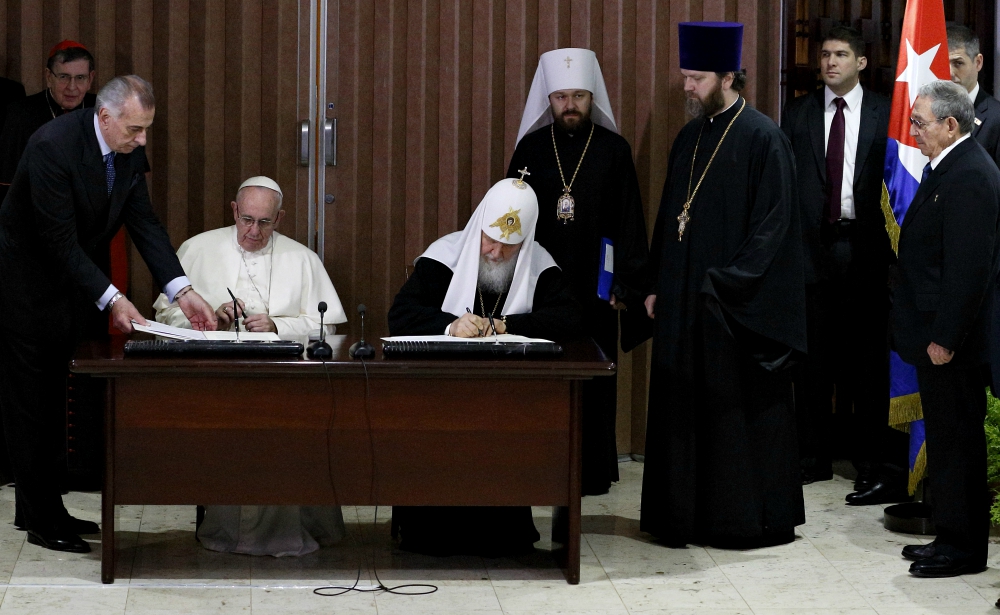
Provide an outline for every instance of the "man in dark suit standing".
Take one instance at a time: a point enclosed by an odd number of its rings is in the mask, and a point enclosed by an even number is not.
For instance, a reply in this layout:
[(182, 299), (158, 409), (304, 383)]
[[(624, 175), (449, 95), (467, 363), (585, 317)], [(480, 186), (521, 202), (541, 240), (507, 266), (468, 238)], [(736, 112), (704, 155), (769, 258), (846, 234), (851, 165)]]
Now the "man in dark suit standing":
[(983, 67), (983, 58), (978, 37), (969, 29), (963, 26), (949, 26), (947, 32), (951, 75), (952, 81), (966, 89), (975, 109), (974, 126), (970, 134), (1000, 166), (1000, 102), (978, 84), (978, 76)]
[(804, 483), (831, 478), (831, 426), (834, 395), (842, 409), (854, 404), (854, 458), (860, 474), (848, 504), (874, 504), (905, 499), (905, 435), (889, 429), (888, 349), (885, 344), (888, 312), (887, 272), (892, 253), (880, 204), (890, 104), (886, 98), (859, 85), (859, 74), (867, 65), (861, 33), (849, 27), (833, 27), (821, 46), (820, 71), (826, 87), (792, 101), (786, 108), (781, 125), (794, 149), (806, 263), (808, 356), (798, 379), (796, 399)]
[(47, 123), (30, 138), (0, 211), (0, 302), (6, 310), (0, 330), (0, 405), (15, 479), (16, 521), (28, 531), (27, 542), (58, 551), (87, 552), (91, 548), (78, 535), (98, 532), (97, 524), (71, 517), (61, 502), (56, 464), (64, 423), (65, 368), (87, 319), (102, 318), (101, 310), (110, 312), (113, 325), (122, 332), (132, 332), (131, 321), (146, 322), (138, 311), (111, 283), (100, 255), (107, 255), (108, 243), (123, 223), (166, 296), (177, 302), (196, 328), (214, 329), (216, 320), (211, 307), (191, 289), (167, 235), (152, 211), (145, 178), (148, 165), (144, 152), (147, 131), (154, 118), (155, 104), (151, 86), (138, 76), (115, 77), (99, 92), (96, 108), (69, 113)]
[(902, 221), (897, 263), (891, 273), (893, 296), (891, 327), (893, 347), (903, 360), (915, 366), (925, 422), (930, 485), (934, 494), (933, 517), (938, 536), (931, 544), (905, 546), (902, 556), (915, 560), (909, 572), (920, 577), (944, 577), (978, 572), (986, 568), (989, 500), (984, 483), (986, 472), (986, 446), (983, 425), (986, 408), (983, 368), (987, 361), (991, 333), (990, 316), (1000, 253), (1000, 170), (972, 135), (975, 113), (965, 89), (949, 81), (935, 81), (921, 87), (911, 113), (911, 131), (922, 153), (930, 159), (924, 170), (924, 177)]
[[(970, 30), (963, 26), (950, 26), (947, 30), (950, 65), (952, 81), (966, 88), (975, 107), (975, 125), (971, 134), (983, 147), (995, 162), (1000, 166), (1000, 102), (978, 84), (978, 75), (983, 66), (983, 56), (980, 51), (980, 43), (978, 37)], [(1000, 396), (1000, 341), (994, 335), (991, 353), (991, 386), (995, 396)], [(992, 328), (996, 332), (1000, 332), (1000, 296), (994, 296), (994, 302)], [(1000, 294), (1000, 278), (998, 278), (998, 285), (996, 293)]]

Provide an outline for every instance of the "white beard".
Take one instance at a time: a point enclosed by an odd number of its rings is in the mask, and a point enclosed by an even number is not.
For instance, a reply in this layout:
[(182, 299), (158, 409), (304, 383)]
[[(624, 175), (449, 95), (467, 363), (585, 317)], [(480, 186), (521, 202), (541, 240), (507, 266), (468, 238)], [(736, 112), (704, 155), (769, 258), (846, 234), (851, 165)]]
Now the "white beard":
[(512, 280), (517, 260), (516, 256), (508, 260), (500, 262), (491, 261), (484, 256), (481, 256), (478, 275), (478, 284), (482, 291), (494, 294), (499, 294), (508, 290)]

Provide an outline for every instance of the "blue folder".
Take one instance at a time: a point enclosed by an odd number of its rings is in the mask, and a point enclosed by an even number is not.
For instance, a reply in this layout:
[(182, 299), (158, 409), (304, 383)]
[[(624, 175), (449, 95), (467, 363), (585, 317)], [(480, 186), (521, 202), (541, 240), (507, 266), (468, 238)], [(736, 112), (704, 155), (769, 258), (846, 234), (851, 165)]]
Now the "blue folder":
[(599, 269), (597, 289), (597, 294), (599, 298), (609, 302), (611, 296), (614, 276), (614, 253), (613, 242), (608, 238), (602, 238), (599, 265)]

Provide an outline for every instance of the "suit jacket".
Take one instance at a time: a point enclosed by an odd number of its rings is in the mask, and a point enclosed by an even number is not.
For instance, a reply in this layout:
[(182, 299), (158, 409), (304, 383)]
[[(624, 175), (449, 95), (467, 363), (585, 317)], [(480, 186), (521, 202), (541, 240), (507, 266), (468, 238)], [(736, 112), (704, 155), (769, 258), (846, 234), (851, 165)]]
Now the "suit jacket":
[(0, 127), (3, 126), (6, 116), (8, 105), (25, 98), (25, 90), (21, 83), (8, 79), (0, 77)]
[(981, 365), (987, 362), (991, 332), (990, 317), (998, 267), (1000, 227), (1000, 171), (976, 139), (968, 138), (953, 149), (921, 184), (904, 218), (901, 230), (897, 263), (892, 269), (893, 304), (890, 317), (893, 346), (903, 360), (914, 365), (931, 365), (926, 350), (932, 341), (956, 353), (951, 363), (966, 365)]
[[(781, 127), (790, 140), (794, 152), (805, 259), (806, 284), (818, 282), (825, 277), (820, 233), (825, 211), (826, 157), (824, 117), (824, 88), (798, 98), (789, 103), (784, 110)], [(884, 284), (885, 270), (891, 260), (891, 249), (881, 208), (883, 173), (890, 105), (888, 98), (864, 88), (862, 99), (853, 188), (857, 229), (855, 257), (871, 264), (872, 279)]]
[(971, 133), (973, 138), (980, 143), (994, 161), (1000, 167), (1000, 102), (984, 89), (981, 86), (974, 103), (975, 111), (975, 116), (979, 123), (975, 125)]
[(71, 314), (78, 318), (97, 313), (95, 304), (111, 285), (106, 268), (97, 264), (107, 260), (108, 243), (123, 223), (160, 287), (184, 274), (166, 233), (152, 211), (145, 178), (148, 165), (143, 148), (115, 156), (116, 178), (110, 198), (107, 193), (106, 172), (95, 130), (93, 108), (67, 113), (39, 127), (29, 141), (0, 210), (0, 298), (7, 314), (3, 325), (19, 332), (38, 332), (42, 329), (63, 337), (70, 332)]
[[(975, 111), (976, 119), (980, 121), (974, 128), (972, 132), (973, 137), (979, 142), (1000, 168), (1000, 102), (981, 87), (975, 101)], [(998, 286), (994, 294), (993, 319), (992, 323), (993, 339), (993, 347), (991, 355), (991, 382), (994, 395), (1000, 395), (1000, 340), (996, 339), (1000, 332), (1000, 277), (998, 277)]]

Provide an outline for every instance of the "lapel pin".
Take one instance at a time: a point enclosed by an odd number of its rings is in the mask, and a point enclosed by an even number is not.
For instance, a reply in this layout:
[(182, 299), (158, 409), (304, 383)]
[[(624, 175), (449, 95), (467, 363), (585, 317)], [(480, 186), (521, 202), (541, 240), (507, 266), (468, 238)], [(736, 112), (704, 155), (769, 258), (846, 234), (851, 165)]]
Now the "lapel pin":
[(974, 123), (978, 126), (982, 125), (982, 120), (978, 118), (974, 118)]

